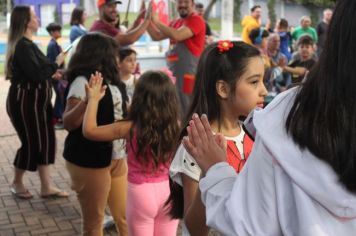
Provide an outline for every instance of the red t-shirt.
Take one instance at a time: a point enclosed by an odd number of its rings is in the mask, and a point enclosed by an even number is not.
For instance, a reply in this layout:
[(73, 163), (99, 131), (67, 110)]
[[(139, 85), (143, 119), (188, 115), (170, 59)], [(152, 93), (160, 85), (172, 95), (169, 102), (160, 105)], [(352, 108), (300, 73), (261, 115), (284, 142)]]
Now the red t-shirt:
[[(185, 40), (184, 39), (184, 43), (192, 54), (195, 56), (199, 57), (203, 51), (205, 46), (205, 30), (206, 32), (205, 23), (203, 19), (203, 18), (195, 13), (190, 14), (192, 15), (185, 17), (187, 18), (181, 18), (171, 21), (169, 25), (171, 27), (177, 29), (184, 25), (185, 26), (187, 27), (193, 32), (194, 36)], [(174, 40), (170, 40), (171, 45), (176, 43)]]
[(118, 29), (111, 25), (107, 23), (102, 21), (103, 20), (96, 20), (93, 24), (90, 29), (90, 32), (100, 32), (109, 36), (114, 37), (119, 33), (119, 29)]

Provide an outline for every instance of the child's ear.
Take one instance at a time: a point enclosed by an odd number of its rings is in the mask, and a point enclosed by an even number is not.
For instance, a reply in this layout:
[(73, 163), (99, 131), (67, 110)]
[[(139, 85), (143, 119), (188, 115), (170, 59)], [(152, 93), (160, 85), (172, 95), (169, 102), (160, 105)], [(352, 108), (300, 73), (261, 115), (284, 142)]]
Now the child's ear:
[(222, 80), (218, 80), (216, 83), (216, 91), (219, 96), (223, 99), (227, 99), (229, 95), (230, 91), (230, 87), (226, 82)]

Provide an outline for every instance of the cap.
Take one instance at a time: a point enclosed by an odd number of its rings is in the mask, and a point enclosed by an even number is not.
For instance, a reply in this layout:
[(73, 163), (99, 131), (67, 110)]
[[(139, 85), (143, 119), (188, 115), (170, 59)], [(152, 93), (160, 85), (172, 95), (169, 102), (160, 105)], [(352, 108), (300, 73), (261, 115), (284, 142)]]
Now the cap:
[(102, 6), (106, 4), (115, 3), (121, 4), (122, 3), (121, 1), (113, 0), (98, 0), (97, 3), (97, 7), (100, 8)]

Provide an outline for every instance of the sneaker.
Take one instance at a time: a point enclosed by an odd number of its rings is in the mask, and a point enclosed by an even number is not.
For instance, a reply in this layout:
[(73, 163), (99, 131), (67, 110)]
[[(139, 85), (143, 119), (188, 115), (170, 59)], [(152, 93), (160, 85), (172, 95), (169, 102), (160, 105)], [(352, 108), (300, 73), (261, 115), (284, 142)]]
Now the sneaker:
[(115, 224), (112, 216), (110, 215), (105, 214), (103, 222), (103, 228), (105, 229), (110, 227), (114, 225)]

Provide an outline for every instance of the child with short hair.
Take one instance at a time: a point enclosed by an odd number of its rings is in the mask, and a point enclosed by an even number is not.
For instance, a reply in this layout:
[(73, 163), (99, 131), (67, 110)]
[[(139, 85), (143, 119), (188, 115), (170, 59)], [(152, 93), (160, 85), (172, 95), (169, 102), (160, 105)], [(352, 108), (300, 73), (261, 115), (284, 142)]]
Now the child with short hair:
[[(264, 65), (261, 54), (257, 48), (245, 43), (236, 41), (219, 41), (208, 46), (201, 56), (197, 70), (195, 85), (192, 98), (192, 102), (180, 135), (180, 140), (187, 135), (186, 129), (193, 113), (207, 114), (211, 125), (215, 133), (221, 133), (229, 140), (228, 144), (226, 161), (239, 173), (242, 169), (248, 158), (252, 148), (253, 142), (244, 131), (240, 120), (247, 116), (249, 112), (258, 107), (263, 107), (264, 101), (267, 91), (263, 83), (264, 73)], [(193, 158), (180, 143), (170, 168), (170, 176), (172, 181), (171, 188), (172, 193), (168, 201), (172, 203), (172, 209), (171, 214), (173, 218), (183, 218), (184, 222), (183, 229), (183, 235), (208, 235), (209, 229), (206, 225), (205, 214), (205, 208), (202, 203), (198, 185), (200, 180), (201, 170)]]
[(279, 20), (276, 26), (276, 31), (280, 37), (280, 50), (288, 59), (288, 61), (291, 60), (292, 55), (290, 51), (290, 49), (292, 38), (291, 34), (289, 30), (289, 25), (287, 20), (282, 18), (282, 19)]
[[(67, 82), (62, 79), (58, 80), (52, 80), (53, 87), (56, 95), (55, 104), (54, 103), (53, 114), (55, 128), (59, 129), (63, 129), (63, 125), (62, 118), (64, 110), (64, 91), (67, 86)], [(61, 34), (62, 26), (56, 23), (51, 23), (45, 28), (51, 37), (51, 39), (48, 44), (47, 49), (47, 57), (51, 62), (55, 62), (58, 55), (62, 52), (62, 48), (58, 43), (58, 39), (61, 38)], [(64, 64), (60, 67), (63, 68)]]
[(303, 35), (305, 36), (301, 36), (297, 43), (298, 49), (299, 58), (293, 61), (287, 66), (283, 67), (284, 72), (290, 73), (292, 76), (292, 84), (296, 85), (301, 83), (303, 80), (308, 71), (313, 67), (316, 62), (317, 61), (313, 58), (314, 50), (314, 42), (312, 38), (308, 35)]
[(83, 128), (83, 134), (86, 138), (97, 141), (108, 141), (125, 138), (127, 139), (128, 182), (127, 204), (126, 213), (129, 235), (142, 236), (175, 236), (179, 220), (173, 220), (169, 215), (170, 206), (164, 204), (170, 193), (168, 172), (174, 151), (179, 129), (179, 104), (175, 87), (168, 76), (163, 72), (148, 71), (141, 76), (137, 83), (127, 119), (105, 125), (97, 125), (97, 114), (99, 102), (106, 92), (106, 87), (102, 85), (103, 79), (100, 74), (93, 75), (87, 88), (88, 103), (84, 117)]
[(134, 50), (130, 48), (124, 48), (119, 51), (120, 60), (119, 64), (120, 72), (120, 79), (125, 83), (126, 87), (127, 94), (131, 102), (133, 95), (135, 86), (137, 82), (137, 78), (135, 77), (135, 73), (137, 66), (137, 62), (136, 58), (138, 53)]

